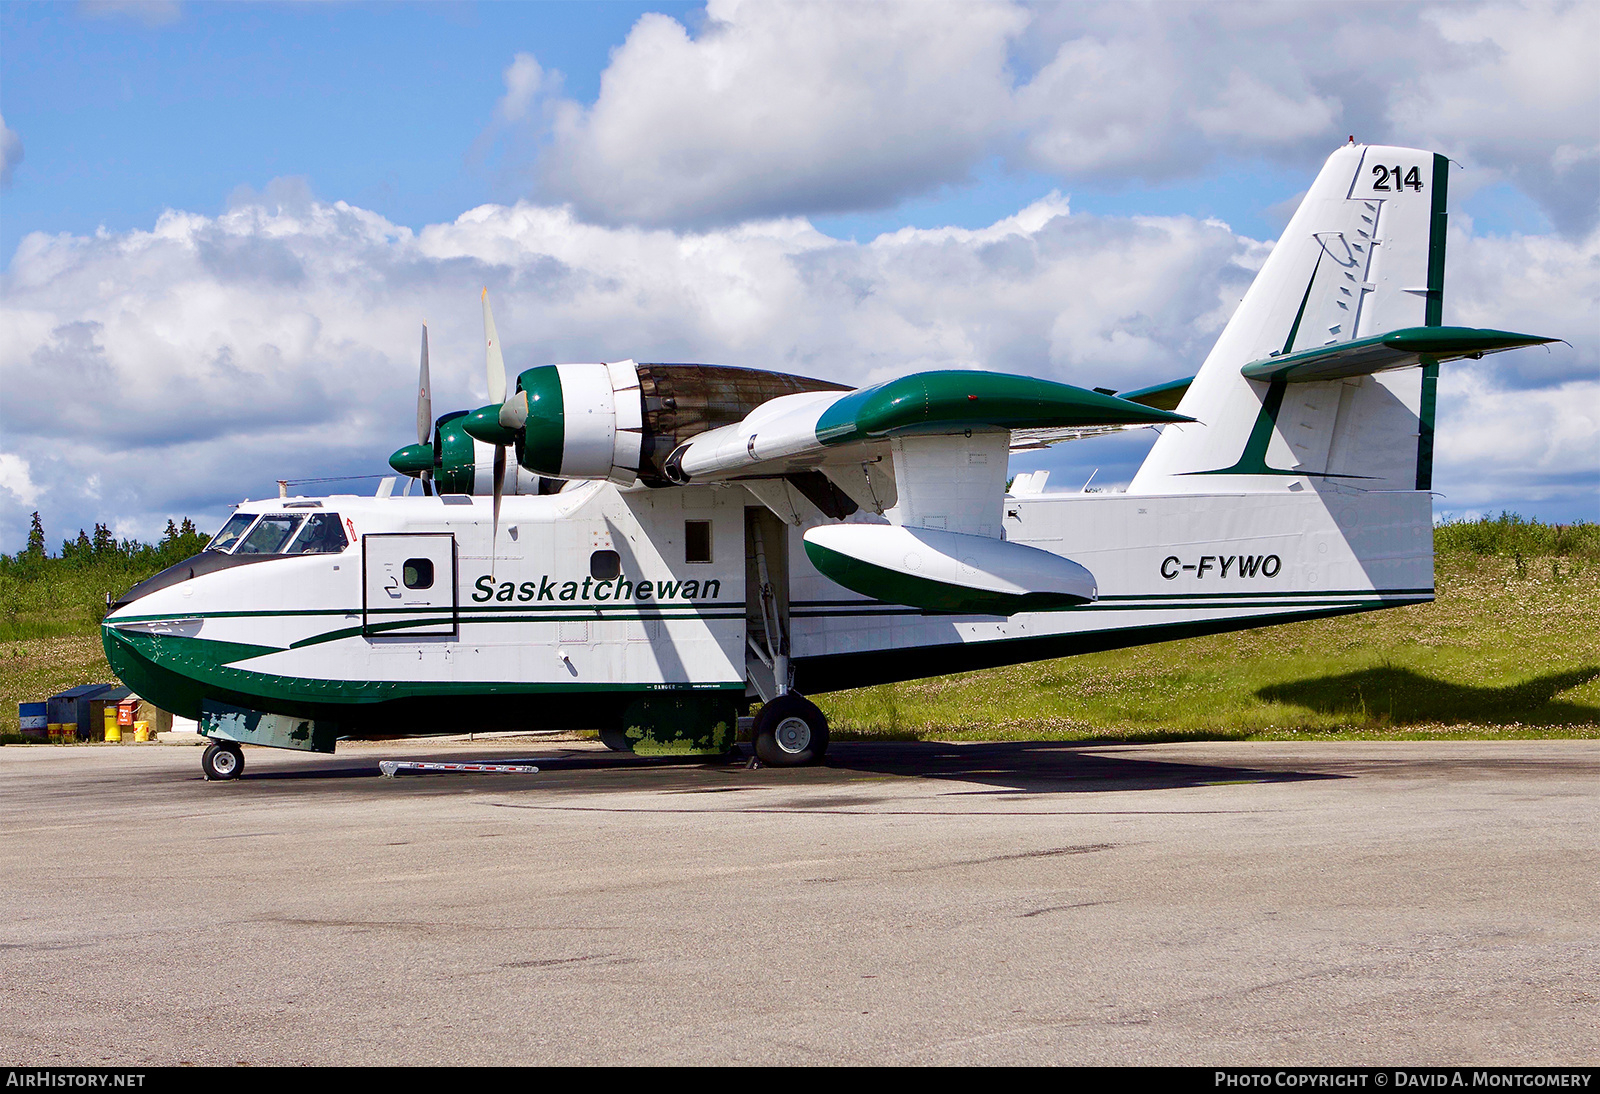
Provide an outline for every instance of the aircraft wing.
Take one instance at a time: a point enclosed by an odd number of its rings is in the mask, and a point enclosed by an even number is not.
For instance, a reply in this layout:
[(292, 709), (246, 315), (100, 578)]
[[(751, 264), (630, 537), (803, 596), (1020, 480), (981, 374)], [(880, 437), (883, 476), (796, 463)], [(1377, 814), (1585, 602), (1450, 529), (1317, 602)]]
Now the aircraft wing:
[(953, 451), (976, 434), (1001, 435), (1010, 449), (1014, 432), (1026, 447), (1128, 427), (1193, 421), (1179, 414), (1108, 394), (1030, 377), (980, 371), (936, 371), (916, 374), (848, 392), (808, 392), (771, 399), (737, 423), (700, 434), (675, 450), (665, 464), (668, 477), (683, 484), (816, 470), (827, 472), (829, 466), (881, 459), (897, 440), (947, 438)]
[[(1077, 426), (1046, 428), (1025, 428), (1012, 430), (1011, 452), (1043, 449), (1057, 443), (1147, 427), (1149, 423), (1130, 423), (1117, 425)], [(1161, 410), (1174, 411), (1193, 382), (1194, 376), (1129, 391), (1119, 392), (1097, 387), (1096, 392)]]
[[(812, 524), (802, 536), (806, 554), (818, 571), (841, 585), (870, 597), (932, 611), (1005, 615), (1093, 601), (1098, 592), (1094, 576), (1075, 562), (1005, 539), (1002, 525), (1009, 452), (1018, 436), (1042, 438), (1194, 420), (1112, 395), (1028, 377), (973, 371), (943, 371), (917, 374), (849, 392), (808, 392), (782, 396), (764, 404), (737, 423), (709, 431), (679, 446), (666, 461), (667, 477), (681, 483), (740, 480), (755, 497), (790, 524)], [(837, 522), (860, 509), (876, 514), (843, 523), (817, 522), (816, 513)]]

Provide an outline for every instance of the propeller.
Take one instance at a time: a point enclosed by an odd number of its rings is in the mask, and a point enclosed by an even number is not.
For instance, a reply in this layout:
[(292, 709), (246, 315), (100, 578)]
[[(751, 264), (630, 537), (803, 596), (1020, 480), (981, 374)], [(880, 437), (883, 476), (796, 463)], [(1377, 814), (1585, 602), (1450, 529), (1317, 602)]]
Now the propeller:
[[(481, 291), (486, 349), (486, 368), (490, 402), (501, 404), (503, 414), (506, 395), (506, 378), (504, 362), (486, 288)], [(493, 470), (492, 532), (491, 551), (491, 578), (494, 572), (498, 541), (498, 524), (503, 494), (506, 465), (506, 444), (496, 442)]]
[[(433, 422), (430, 387), (428, 330), (424, 321), (421, 337), (421, 358), (418, 388), (417, 413), (417, 432), (419, 445), (431, 443)], [(432, 469), (422, 471), (420, 475), (424, 496), (432, 496)]]

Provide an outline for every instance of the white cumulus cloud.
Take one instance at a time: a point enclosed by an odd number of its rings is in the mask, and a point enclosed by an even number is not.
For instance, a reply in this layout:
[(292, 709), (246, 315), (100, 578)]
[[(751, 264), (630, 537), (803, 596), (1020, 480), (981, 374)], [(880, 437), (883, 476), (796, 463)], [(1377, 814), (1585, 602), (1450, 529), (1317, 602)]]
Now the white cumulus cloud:
[(1600, 65), (1600, 5), (1584, 2), (1518, 4), (1444, 5), (1424, 13), (1456, 64), (1418, 66), (1413, 77), (1398, 87), (1389, 107), (1392, 126), (1421, 140), (1438, 142), (1469, 163), (1503, 175), (1537, 199), (1556, 225), (1574, 232), (1594, 225), (1600, 203)]
[(518, 52), (503, 74), (506, 90), (497, 107), (497, 114), (507, 122), (519, 121), (528, 115), (531, 106), (545, 82), (544, 71), (531, 53)]
[(4, 117), (0, 114), (0, 188), (9, 187), (12, 183), (14, 170), (23, 160), (24, 151), (22, 142), (18, 134), (5, 124)]
[[(612, 55), (593, 103), (546, 95), (549, 112), (518, 114), (538, 134), (537, 199), (571, 203), (587, 221), (701, 227), (763, 216), (804, 215), (876, 208), (966, 182), (985, 164), (1055, 174), (1065, 183), (1196, 177), (1220, 155), (1266, 158), (1311, 169), (1349, 133), (1363, 142), (1426, 145), (1523, 188), (1568, 235), (1582, 235), (1595, 222), (1600, 134), (1600, 69), (1591, 62), (1600, 44), (1600, 6), (1588, 3), (1040, 5), (1007, 3), (865, 4), (711, 1), (697, 30), (663, 14), (643, 15)], [(513, 91), (512, 70), (539, 71), (532, 56), (520, 53), (507, 74), (506, 104), (526, 101)]]
[(0, 452), (0, 489), (9, 493), (23, 506), (32, 506), (38, 498), (38, 488), (31, 480), (29, 463), (24, 457), (10, 453)]
[(573, 203), (586, 218), (647, 223), (724, 222), (796, 211), (844, 210), (882, 205), (940, 182), (959, 182), (1005, 131), (1001, 123), (1010, 109), (1007, 44), (1027, 23), (1025, 12), (1012, 4), (776, 4), (710, 0), (699, 36), (664, 14), (643, 15), (613, 54), (594, 104), (564, 103), (540, 170), (548, 195)]
[[(274, 479), (386, 473), (386, 455), (412, 438), (418, 326), (429, 320), (436, 409), (477, 407), (485, 400), (477, 290), (488, 284), (511, 368), (555, 361), (623, 359), (733, 363), (865, 384), (925, 368), (980, 367), (1124, 389), (1192, 374), (1263, 259), (1265, 245), (1196, 218), (1079, 216), (1056, 194), (982, 229), (907, 229), (863, 243), (833, 239), (795, 217), (700, 231), (586, 224), (570, 207), (489, 205), (414, 232), (348, 203), (321, 201), (293, 180), (238, 195), (218, 217), (169, 211), (148, 231), (25, 237), (0, 285), (0, 430), (6, 452), (0, 501), (0, 550), (18, 550), (27, 527), (24, 496), (34, 496), (52, 540), (98, 521), (158, 535), (168, 516), (219, 517), (229, 502), (272, 494)], [(1591, 315), (1596, 242), (1456, 237), (1447, 292), (1447, 318), (1569, 338), (1577, 348), (1521, 351), (1454, 371), (1443, 389), (1439, 479), (1526, 510), (1527, 485), (1567, 499), (1595, 482), (1593, 399), (1597, 347), (1580, 327)], [(1481, 446), (1520, 434), (1491, 462)], [(1536, 356), (1551, 363), (1537, 371), (1515, 363)], [(1550, 468), (1567, 467), (1577, 478), (1559, 482)]]

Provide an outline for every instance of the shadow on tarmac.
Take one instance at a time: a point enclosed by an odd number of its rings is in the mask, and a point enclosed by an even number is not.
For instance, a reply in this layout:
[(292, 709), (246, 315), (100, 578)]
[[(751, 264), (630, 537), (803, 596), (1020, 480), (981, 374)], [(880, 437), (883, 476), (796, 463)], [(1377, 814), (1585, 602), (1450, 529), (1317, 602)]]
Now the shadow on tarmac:
[[(728, 761), (695, 757), (651, 757), (586, 749), (557, 749), (501, 755), (407, 754), (406, 760), (489, 763), (533, 763), (540, 768), (537, 774), (473, 773), (419, 773), (380, 781), (386, 785), (425, 787), (431, 792), (491, 788), (509, 790), (713, 792), (758, 788), (817, 788), (900, 778), (929, 779), (971, 784), (977, 794), (1087, 793), (1111, 791), (1175, 789), (1210, 785), (1322, 780), (1349, 777), (1329, 773), (1176, 762), (1086, 751), (1085, 745), (1067, 742), (999, 742), (956, 745), (914, 742), (839, 742), (831, 746), (823, 766), (804, 768), (750, 767), (748, 745)], [(240, 782), (379, 781), (378, 756), (370, 759), (319, 759), (314, 763), (252, 771), (248, 764)]]
[(1600, 724), (1600, 707), (1556, 699), (1556, 695), (1600, 677), (1600, 666), (1593, 665), (1530, 677), (1520, 683), (1502, 687), (1474, 687), (1432, 678), (1402, 667), (1386, 665), (1349, 673), (1312, 678), (1265, 687), (1256, 693), (1261, 700), (1297, 705), (1319, 713), (1335, 715), (1358, 715), (1372, 721), (1401, 725), (1420, 723), (1535, 724)]

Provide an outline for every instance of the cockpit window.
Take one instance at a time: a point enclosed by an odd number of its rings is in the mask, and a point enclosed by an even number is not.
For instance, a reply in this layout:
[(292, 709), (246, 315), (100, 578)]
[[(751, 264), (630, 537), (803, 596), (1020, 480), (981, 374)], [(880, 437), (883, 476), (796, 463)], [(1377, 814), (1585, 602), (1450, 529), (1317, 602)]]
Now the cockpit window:
[(342, 527), (340, 517), (332, 513), (315, 513), (308, 517), (304, 525), (284, 553), (293, 554), (340, 553), (348, 547), (348, 540)]
[(208, 545), (206, 550), (228, 552), (240, 539), (252, 523), (256, 520), (257, 514), (251, 513), (234, 513)]
[(302, 520), (301, 516), (286, 514), (264, 515), (233, 552), (238, 555), (253, 554), (270, 554), (281, 553)]

